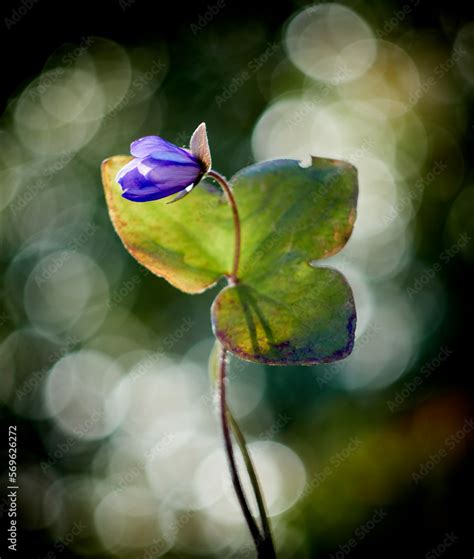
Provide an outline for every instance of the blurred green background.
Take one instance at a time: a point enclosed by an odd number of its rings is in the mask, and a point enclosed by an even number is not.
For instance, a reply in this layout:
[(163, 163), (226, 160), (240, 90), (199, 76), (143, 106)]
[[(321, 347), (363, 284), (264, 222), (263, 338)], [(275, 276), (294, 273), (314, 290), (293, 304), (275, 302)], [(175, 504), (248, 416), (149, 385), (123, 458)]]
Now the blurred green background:
[[(470, 163), (473, 144), (474, 18), (461, 3), (432, 4), (424, 0), (263, 4), (216, 0), (205, 3), (160, 5), (138, 0), (61, 4), (25, 1), (2, 5), (4, 59), (0, 137), (1, 215), (0, 383), (2, 470), (6, 469), (8, 425), (18, 424), (20, 557), (45, 558), (254, 557), (252, 546), (229, 482), (205, 364), (213, 343), (208, 310), (217, 290), (187, 297), (140, 267), (123, 248), (109, 221), (99, 174), (100, 161), (111, 155), (128, 152), (130, 140), (154, 133), (183, 146), (201, 120), (207, 124), (215, 168), (228, 176), (254, 162), (283, 156), (307, 160), (310, 154), (349, 160), (359, 169), (360, 197), (355, 232), (344, 250), (327, 262), (345, 273), (355, 293), (358, 315), (355, 352), (342, 362), (316, 367), (273, 368), (231, 361), (230, 402), (248, 439), (266, 495), (280, 557), (472, 557), (473, 433), (471, 352), (474, 185)], [(3, 480), (1, 515), (6, 522), (6, 484)]]

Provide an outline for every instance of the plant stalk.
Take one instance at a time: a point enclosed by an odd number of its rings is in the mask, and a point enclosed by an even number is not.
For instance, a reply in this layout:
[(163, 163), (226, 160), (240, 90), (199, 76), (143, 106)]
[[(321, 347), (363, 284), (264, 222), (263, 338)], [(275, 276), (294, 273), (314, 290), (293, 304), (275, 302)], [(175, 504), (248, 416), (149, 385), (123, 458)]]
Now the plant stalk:
[[(256, 548), (259, 559), (275, 559), (276, 555), (264, 500), (255, 470), (242, 433), (228, 406), (226, 396), (227, 350), (218, 341), (211, 355), (211, 368), (213, 380), (216, 383), (219, 401), (219, 410), (228, 464), (235, 492)], [(222, 188), (232, 211), (234, 224), (234, 253), (232, 271), (227, 277), (229, 285), (236, 285), (239, 281), (238, 277), (241, 249), (241, 224), (237, 204), (231, 188), (225, 177), (216, 171), (211, 169), (206, 175), (215, 180)], [(258, 526), (251, 512), (239, 475), (232, 444), (231, 431), (236, 439), (250, 480), (257, 504), (261, 522), (262, 531)]]
[(228, 413), (231, 429), (235, 437), (244, 460), (246, 469), (249, 476), (258, 507), (263, 533), (262, 549), (265, 549), (264, 557), (272, 558), (276, 557), (271, 529), (268, 517), (263, 493), (261, 490), (257, 475), (249, 452), (246, 445), (245, 439), (235, 419), (228, 408)]
[(234, 247), (234, 255), (232, 272), (228, 278), (229, 284), (234, 285), (238, 283), (238, 273), (240, 260), (241, 246), (241, 227), (239, 214), (237, 204), (231, 188), (225, 177), (216, 171), (211, 169), (207, 174), (207, 175), (215, 180), (222, 188), (226, 196), (228, 202), (232, 210), (234, 225), (234, 232), (235, 236)]
[[(216, 384), (219, 398), (219, 409), (225, 444), (226, 453), (232, 480), (237, 497), (257, 550), (257, 554), (260, 559), (275, 559), (276, 555), (264, 500), (255, 470), (242, 433), (235, 419), (230, 412), (227, 402), (226, 393), (227, 365), (227, 351), (216, 341), (210, 360), (210, 369), (212, 380)], [(235, 437), (242, 455), (247, 472), (250, 480), (257, 504), (262, 526), (262, 532), (258, 527), (249, 507), (241, 482), (235, 459), (231, 436), (231, 431)]]
[(223, 434), (227, 458), (232, 480), (233, 486), (246, 521), (257, 549), (258, 550), (262, 541), (262, 537), (255, 521), (252, 515), (243, 490), (238, 471), (232, 444), (228, 418), (228, 412), (226, 398), (226, 350), (220, 347), (219, 364), (218, 391), (219, 401), (219, 408)]

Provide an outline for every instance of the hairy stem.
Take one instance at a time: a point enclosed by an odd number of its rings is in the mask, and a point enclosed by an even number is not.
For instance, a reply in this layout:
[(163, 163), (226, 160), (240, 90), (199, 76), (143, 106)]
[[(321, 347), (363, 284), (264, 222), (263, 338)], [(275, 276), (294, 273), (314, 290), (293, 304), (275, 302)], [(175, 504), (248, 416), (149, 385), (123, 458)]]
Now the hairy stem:
[(234, 284), (238, 283), (238, 272), (240, 260), (241, 244), (241, 230), (240, 219), (236, 201), (231, 188), (225, 177), (216, 171), (211, 169), (206, 175), (212, 178), (221, 186), (225, 193), (228, 202), (232, 210), (234, 223), (234, 231), (235, 237), (233, 266), (231, 274), (229, 278), (230, 283)]

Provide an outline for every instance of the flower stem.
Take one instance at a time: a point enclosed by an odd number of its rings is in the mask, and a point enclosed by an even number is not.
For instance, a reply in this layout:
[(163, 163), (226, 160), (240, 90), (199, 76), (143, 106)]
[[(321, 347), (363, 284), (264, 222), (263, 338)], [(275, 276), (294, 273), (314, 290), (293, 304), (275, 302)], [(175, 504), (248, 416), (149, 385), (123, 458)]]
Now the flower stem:
[(232, 210), (234, 223), (234, 231), (235, 237), (234, 252), (233, 267), (229, 280), (232, 285), (238, 284), (238, 272), (240, 260), (241, 242), (241, 230), (240, 219), (236, 201), (231, 188), (225, 177), (216, 171), (211, 169), (207, 172), (207, 176), (212, 178), (221, 186), (225, 193), (228, 202)]
[[(270, 526), (268, 519), (263, 495), (261, 491), (256, 473), (242, 433), (227, 404), (226, 393), (227, 350), (217, 342), (211, 356), (210, 365), (213, 379), (217, 386), (219, 398), (219, 407), (226, 452), (232, 480), (238, 500), (256, 547), (258, 557), (262, 559), (275, 559), (276, 557)], [(233, 267), (228, 279), (230, 286), (238, 283), (238, 276), (241, 248), (241, 224), (237, 204), (231, 188), (225, 177), (212, 169), (206, 174), (215, 180), (222, 188), (233, 213), (235, 241)], [(250, 510), (242, 485), (236, 463), (232, 444), (231, 431), (236, 439), (250, 480), (257, 504), (262, 526), (262, 533)]]
[[(244, 437), (235, 419), (232, 415), (226, 401), (226, 392), (225, 388), (227, 365), (227, 351), (216, 341), (210, 360), (210, 371), (212, 379), (217, 385), (219, 395), (220, 413), (228, 461), (234, 486), (238, 499), (256, 546), (258, 557), (264, 559), (276, 559), (275, 551), (263, 496), (259, 485), (258, 478), (245, 442)], [(243, 458), (256, 500), (262, 525), (263, 535), (260, 531), (250, 511), (246, 497), (243, 491), (236, 464), (230, 434), (231, 430), (236, 439)]]
[(264, 498), (252, 460), (246, 445), (245, 439), (235, 419), (228, 408), (229, 421), (232, 431), (236, 439), (244, 460), (245, 464), (252, 486), (257, 503), (263, 531), (263, 540), (261, 547), (266, 550), (263, 556), (269, 558), (276, 558), (276, 553), (274, 547), (270, 524), (268, 518)]
[(257, 550), (259, 549), (262, 539), (260, 532), (252, 515), (243, 490), (238, 471), (235, 459), (230, 432), (228, 418), (228, 411), (226, 399), (226, 361), (227, 353), (224, 348), (220, 348), (218, 388), (220, 414), (225, 445), (228, 462), (234, 489)]

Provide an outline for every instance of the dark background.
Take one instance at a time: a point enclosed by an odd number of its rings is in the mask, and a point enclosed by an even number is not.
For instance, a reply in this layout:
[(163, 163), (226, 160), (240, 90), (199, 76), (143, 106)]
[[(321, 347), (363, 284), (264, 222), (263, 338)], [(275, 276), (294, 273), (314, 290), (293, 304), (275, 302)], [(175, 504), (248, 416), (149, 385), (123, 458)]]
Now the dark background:
[[(252, 129), (268, 102), (256, 79), (251, 79), (222, 111), (216, 111), (212, 100), (245, 61), (258, 54), (266, 43), (281, 40), (284, 24), (305, 2), (279, 2), (271, 3), (226, 1), (226, 8), (195, 37), (189, 29), (210, 3), (195, 3), (134, 1), (124, 12), (118, 1), (58, 3), (39, 0), (11, 30), (2, 29), (2, 62), (1, 113), (43, 67), (50, 54), (64, 43), (79, 43), (83, 36), (95, 35), (112, 39), (125, 47), (165, 41), (168, 48), (169, 68), (162, 87), (170, 100), (160, 134), (175, 140), (183, 131), (191, 133), (195, 123), (205, 120), (210, 130), (220, 129), (214, 157), (218, 168), (228, 175), (253, 158), (249, 138)], [(289, 409), (293, 418), (286, 441), (311, 441), (317, 454), (319, 431), (329, 426), (305, 412), (336, 398), (341, 407), (340, 422), (346, 422), (345, 432), (350, 433), (352, 420), (356, 432), (380, 420), (386, 426), (370, 446), (365, 479), (362, 468), (353, 478), (354, 485), (367, 484), (367, 493), (371, 490), (370, 478), (374, 469), (388, 467), (383, 458), (384, 437), (396, 434), (403, 439), (423, 413), (429, 429), (443, 441), (443, 426), (453, 418), (472, 417), (472, 347), (473, 285), (472, 248), (443, 267), (438, 277), (445, 290), (439, 303), (445, 310), (438, 326), (426, 336), (404, 377), (381, 392), (343, 395), (336, 386), (314, 396), (308, 388), (313, 381), (296, 369), (267, 371), (267, 397), (277, 409)], [(388, 497), (372, 499), (371, 506), (378, 504), (388, 511), (387, 519), (350, 551), (349, 557), (423, 557), (453, 531), (457, 541), (443, 553), (431, 557), (473, 557), (474, 549), (472, 532), (474, 440), (470, 432), (455, 458), (432, 478), (416, 485), (400, 482)], [(401, 35), (406, 46), (421, 32), (431, 33), (440, 44), (451, 45), (459, 28), (474, 18), (472, 7), (463, 2), (427, 2), (422, 0), (391, 39), (397, 41)], [(414, 246), (414, 259), (429, 267), (446, 246), (445, 225), (458, 192), (444, 198), (425, 195), (416, 218)], [(350, 521), (323, 528), (317, 525), (324, 510), (312, 515), (313, 503), (295, 513), (290, 521), (304, 535), (307, 557), (331, 557), (351, 535)], [(48, 423), (21, 417), (5, 402), (1, 410), (3, 438), (9, 424), (17, 422), (21, 436), (21, 469), (48, 456), (43, 437)], [(418, 392), (389, 419), (383, 404), (444, 345), (452, 349), (453, 355), (436, 370)], [(160, 330), (150, 306), (150, 298), (158, 309), (160, 304), (183, 309), (186, 297), (159, 280), (147, 277), (145, 287), (134, 302), (134, 310)], [(470, 165), (474, 140), (473, 89), (463, 89), (465, 129), (458, 138), (465, 164), (463, 187), (472, 187), (473, 175)], [(48, 529), (23, 529), (19, 535), (20, 557), (47, 557), (53, 541)], [(404, 4), (383, 1), (351, 2), (346, 4), (373, 25)], [(3, 303), (3, 307), (14, 318), (2, 327), (2, 338), (27, 323), (23, 313), (11, 311), (15, 304)], [(97, 552), (66, 549), (57, 555), (64, 558), (98, 556)], [(206, 306), (212, 299), (206, 295), (199, 302), (193, 299), (197, 313), (206, 314)], [(1, 268), (5, 274), (14, 255), (9, 249), (2, 255)], [(344, 484), (348, 519), (352, 514), (351, 492)], [(231, 39), (238, 30), (248, 32), (248, 43)], [(107, 218), (103, 207), (97, 220), (106, 228)], [(201, 336), (194, 331), (194, 340), (183, 342), (182, 352)], [(126, 152), (125, 135), (114, 148)], [(110, 154), (111, 146), (105, 144), (99, 161)], [(99, 184), (98, 172), (91, 160), (92, 178)], [(1, 4), (2, 18), (11, 11), (6, 3)], [(416, 441), (412, 441), (408, 454), (416, 454)], [(393, 470), (403, 470), (403, 465), (392, 464)], [(339, 538), (327, 537), (330, 532), (340, 533)], [(130, 260), (127, 265), (134, 270), (138, 267)], [(86, 468), (86, 461), (72, 468)], [(321, 506), (327, 501), (316, 501), (314, 507)], [(363, 514), (351, 527), (364, 520)], [(2, 550), (2, 557), (14, 556)], [(12, 1), (11, 10), (20, 4)], [(451, 105), (446, 111), (457, 111)], [(410, 280), (409, 273), (401, 282)]]

